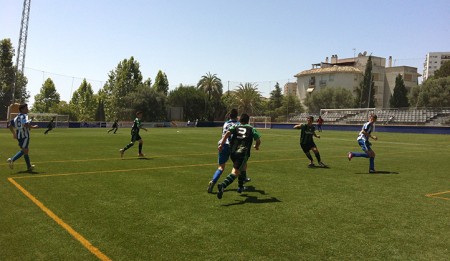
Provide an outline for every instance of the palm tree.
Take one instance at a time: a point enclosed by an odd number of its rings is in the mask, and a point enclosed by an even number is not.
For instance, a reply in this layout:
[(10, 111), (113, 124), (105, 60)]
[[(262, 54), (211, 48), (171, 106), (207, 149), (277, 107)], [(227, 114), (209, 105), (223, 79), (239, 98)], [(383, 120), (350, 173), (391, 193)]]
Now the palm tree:
[(235, 96), (235, 105), (240, 112), (244, 112), (252, 115), (256, 115), (260, 108), (261, 104), (261, 95), (258, 89), (256, 84), (248, 83), (243, 84), (241, 82), (234, 94)]
[(209, 71), (206, 75), (202, 76), (200, 80), (197, 85), (197, 88), (202, 89), (207, 95), (207, 101), (205, 101), (205, 112), (206, 110), (208, 116), (208, 120), (212, 120), (210, 115), (212, 115), (210, 106), (213, 102), (220, 101), (221, 96), (223, 91), (223, 85), (220, 78), (218, 78), (216, 74), (211, 74)]

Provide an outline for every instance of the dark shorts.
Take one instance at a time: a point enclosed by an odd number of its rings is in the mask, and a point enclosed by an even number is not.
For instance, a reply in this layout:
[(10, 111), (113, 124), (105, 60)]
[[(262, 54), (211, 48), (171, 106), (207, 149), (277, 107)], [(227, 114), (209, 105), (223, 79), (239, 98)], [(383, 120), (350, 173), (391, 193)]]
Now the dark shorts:
[(242, 170), (243, 166), (244, 168), (248, 160), (248, 157), (246, 156), (242, 157), (241, 155), (234, 155), (232, 153), (230, 157), (233, 163), (233, 168), (240, 170)]
[(305, 153), (309, 152), (312, 148), (316, 147), (315, 143), (313, 141), (312, 143), (304, 144), (300, 144), (301, 147), (304, 153)]
[(133, 142), (138, 141), (142, 139), (140, 135), (138, 134), (133, 134), (131, 138), (131, 142)]

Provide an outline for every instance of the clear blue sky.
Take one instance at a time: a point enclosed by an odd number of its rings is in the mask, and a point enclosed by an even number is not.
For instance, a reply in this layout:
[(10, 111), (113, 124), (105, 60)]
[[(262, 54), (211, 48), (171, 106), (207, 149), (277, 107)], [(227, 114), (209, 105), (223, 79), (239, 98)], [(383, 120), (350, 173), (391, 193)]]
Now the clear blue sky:
[[(364, 51), (375, 56), (387, 57), (392, 55), (395, 66), (404, 65), (416, 67), (421, 74), (425, 56), (427, 52), (450, 51), (450, 0), (382, 0), (378, 1), (360, 0), (335, 1), (265, 0), (144, 0), (117, 1), (113, 0), (89, 0), (67, 1), (32, 0), (26, 53), (25, 74), (29, 78), (30, 103), (39, 91), (45, 79), (52, 78), (62, 99), (68, 101), (85, 77), (97, 93), (107, 79), (109, 72), (115, 69), (119, 62), (132, 56), (139, 62), (145, 80), (150, 77), (153, 81), (159, 69), (165, 72), (168, 78), (171, 90), (181, 84), (194, 85), (209, 71), (223, 80), (225, 90), (234, 89), (238, 83), (255, 82), (264, 96), (268, 97), (277, 81), (282, 86), (288, 81), (295, 81), (294, 74), (311, 68), (311, 64), (321, 62), (335, 53), (341, 58), (347, 58)], [(17, 52), (23, 0), (0, 0), (0, 39), (10, 38)]]

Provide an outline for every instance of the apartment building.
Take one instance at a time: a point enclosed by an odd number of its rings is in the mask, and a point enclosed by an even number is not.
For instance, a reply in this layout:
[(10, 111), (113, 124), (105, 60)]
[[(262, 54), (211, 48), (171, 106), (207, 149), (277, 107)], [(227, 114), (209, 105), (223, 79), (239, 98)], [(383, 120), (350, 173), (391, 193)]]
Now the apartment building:
[[(297, 94), (301, 102), (304, 102), (307, 96), (324, 88), (332, 88), (341, 87), (347, 89), (353, 93), (363, 79), (363, 77), (369, 57), (366, 52), (358, 54), (358, 57), (339, 59), (337, 55), (332, 55), (330, 61), (327, 57), (323, 63), (312, 64), (312, 69), (303, 71), (295, 75), (297, 79)], [(409, 89), (418, 85), (418, 79), (421, 75), (417, 73), (417, 68), (406, 66), (392, 66), (392, 57), (388, 57), (388, 64), (386, 64), (386, 58), (374, 56), (371, 56), (372, 64), (372, 73), (376, 94), (375, 92), (376, 108), (389, 108), (389, 103), (390, 97), (393, 92), (395, 85), (395, 78), (400, 74), (402, 75), (406, 86)]]
[(433, 76), (435, 71), (439, 69), (444, 62), (450, 61), (450, 52), (430, 52), (426, 55), (425, 59), (423, 71), (423, 80), (425, 80), (428, 78)]

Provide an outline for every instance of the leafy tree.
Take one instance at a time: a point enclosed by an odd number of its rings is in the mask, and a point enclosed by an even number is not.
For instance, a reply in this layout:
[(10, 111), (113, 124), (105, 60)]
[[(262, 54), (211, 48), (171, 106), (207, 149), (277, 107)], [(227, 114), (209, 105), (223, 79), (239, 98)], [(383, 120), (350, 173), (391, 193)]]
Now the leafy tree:
[[(166, 95), (167, 96), (169, 88), (169, 83), (166, 74), (159, 70), (155, 79), (155, 83), (154, 83), (153, 87), (156, 91), (164, 93), (164, 95)], [(151, 81), (150, 82), (151, 84)]]
[[(105, 84), (102, 90), (104, 91), (105, 95), (104, 103), (105, 105), (106, 120), (110, 121), (118, 117), (117, 113), (129, 110), (130, 106), (130, 101), (126, 99), (127, 95), (137, 91), (138, 87), (142, 84), (142, 76), (139, 63), (132, 56), (129, 60), (125, 59), (119, 63), (114, 71), (110, 71), (108, 80)], [(128, 115), (125, 119), (129, 119)]]
[(65, 101), (60, 101), (59, 104), (55, 105), (52, 109), (52, 112), (55, 113), (62, 115), (69, 115), (69, 120), (77, 120), (77, 116), (75, 115), (74, 111), (72, 111), (69, 104)]
[(33, 106), (32, 111), (36, 112), (47, 113), (52, 112), (54, 108), (52, 107), (56, 107), (60, 102), (60, 96), (56, 89), (55, 85), (51, 78), (48, 78), (44, 83), (41, 88), (39, 94), (35, 95), (35, 101)]
[[(27, 78), (19, 71), (13, 65), (14, 50), (10, 39), (3, 39), (0, 43), (0, 119), (7, 119), (7, 110), (10, 103), (11, 105), (12, 94), (13, 88), (15, 91), (15, 102), (20, 102), (28, 100), (29, 95), (26, 89), (26, 86), (28, 82)], [(16, 81), (14, 77), (16, 73)]]
[(207, 117), (204, 110), (205, 106), (206, 95), (203, 91), (199, 89), (194, 86), (185, 86), (181, 85), (169, 93), (168, 100), (168, 104), (173, 107), (183, 107), (183, 119), (187, 121), (188, 120), (201, 119)]
[(416, 107), (431, 107), (435, 108), (450, 107), (450, 76), (443, 78), (436, 78), (438, 79), (431, 78), (422, 83), (422, 85), (414, 88), (411, 93), (410, 98), (411, 103), (416, 105)]
[(82, 82), (77, 90), (73, 93), (72, 98), (70, 102), (71, 108), (77, 116), (78, 121), (91, 121), (95, 119), (95, 115), (98, 102), (96, 95), (94, 95), (91, 84), (86, 81), (84, 78)]
[(446, 62), (442, 64), (440, 68), (436, 71), (435, 72), (433, 77), (434, 79), (447, 77), (450, 76), (450, 61), (446, 61)]
[(305, 100), (305, 104), (310, 112), (318, 112), (324, 108), (333, 109), (350, 108), (354, 103), (354, 99), (352, 94), (349, 90), (339, 87), (334, 88), (325, 88), (317, 92), (313, 92), (312, 95), (308, 95)]
[(281, 107), (283, 102), (283, 98), (284, 98), (280, 87), (278, 82), (277, 82), (274, 87), (276, 88), (270, 93), (269, 104), (269, 110), (274, 110)]
[(276, 109), (276, 112), (278, 116), (278, 121), (282, 121), (283, 120), (287, 121), (287, 119), (291, 113), (299, 113), (304, 112), (304, 109), (300, 101), (296, 95), (285, 95), (282, 102), (282, 106)]
[(375, 90), (374, 83), (372, 75), (372, 67), (373, 67), (372, 63), (371, 56), (369, 56), (366, 66), (364, 75), (363, 80), (355, 91), (356, 95), (356, 107), (364, 108), (368, 107), (372, 108), (375, 107)]
[(403, 78), (401, 74), (400, 74), (396, 77), (395, 86), (393, 91), (393, 95), (391, 95), (390, 102), (390, 107), (393, 108), (400, 108), (409, 107), (408, 96), (407, 98), (408, 92), (405, 86)]
[(248, 83), (244, 84), (240, 83), (237, 90), (233, 92), (232, 99), (232, 104), (234, 108), (237, 108), (240, 113), (246, 113), (254, 116), (263, 114), (262, 112), (261, 95), (258, 89), (256, 84)]
[(206, 94), (205, 110), (207, 115), (207, 120), (214, 120), (215, 108), (211, 105), (219, 103), (223, 92), (223, 85), (220, 78), (218, 78), (216, 74), (212, 74), (208, 72), (206, 75), (202, 76), (197, 85), (197, 88), (203, 90)]
[(141, 84), (138, 88), (136, 92), (131, 93), (125, 97), (125, 101), (130, 105), (130, 107), (117, 114), (122, 118), (127, 119), (134, 119), (136, 111), (143, 111), (143, 121), (162, 121), (166, 120), (166, 102), (167, 98), (165, 94), (147, 86)]

